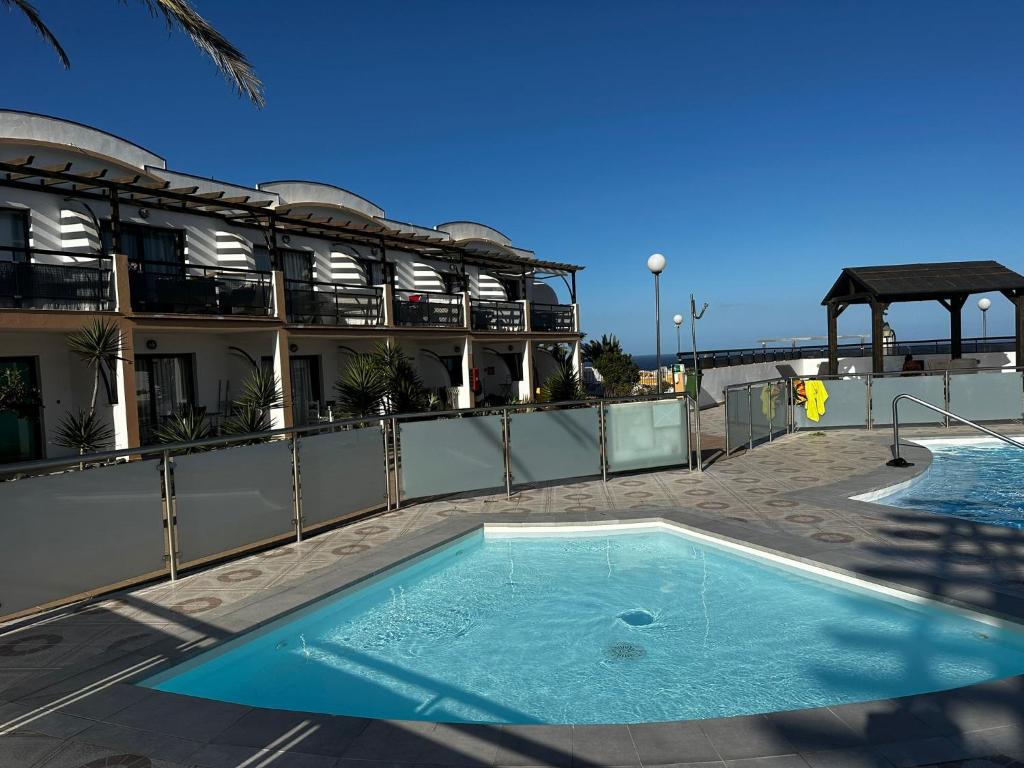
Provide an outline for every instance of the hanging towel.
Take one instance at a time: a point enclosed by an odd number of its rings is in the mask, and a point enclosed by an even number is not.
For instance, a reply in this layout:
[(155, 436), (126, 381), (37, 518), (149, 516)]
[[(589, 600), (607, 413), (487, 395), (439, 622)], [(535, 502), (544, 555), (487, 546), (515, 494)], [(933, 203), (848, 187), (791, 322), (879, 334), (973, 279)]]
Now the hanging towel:
[(762, 413), (770, 422), (774, 420), (775, 416), (776, 405), (771, 386), (764, 386), (760, 395)]
[(826, 410), (825, 403), (829, 396), (823, 382), (816, 380), (808, 380), (805, 384), (806, 395), (807, 399), (805, 404), (806, 414), (809, 420), (817, 423)]

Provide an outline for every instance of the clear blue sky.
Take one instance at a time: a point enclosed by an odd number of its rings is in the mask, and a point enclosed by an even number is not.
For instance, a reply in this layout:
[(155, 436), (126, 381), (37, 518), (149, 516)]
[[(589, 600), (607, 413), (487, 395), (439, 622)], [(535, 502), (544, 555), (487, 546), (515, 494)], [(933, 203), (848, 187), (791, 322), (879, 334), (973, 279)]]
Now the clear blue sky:
[[(166, 156), (171, 167), (247, 183), (277, 178), (309, 178), (335, 183), (380, 203), (392, 217), (424, 224), (463, 218), (492, 224), (544, 258), (585, 264), (579, 281), (585, 331), (617, 333), (632, 353), (653, 352), (653, 286), (643, 263), (657, 249), (670, 260), (663, 280), (664, 346), (675, 349), (670, 315), (684, 308), (690, 290), (712, 305), (700, 327), (702, 348), (749, 345), (762, 336), (824, 334), (821, 299), (843, 265), (991, 258), (1024, 272), (1024, 3), (1014, 2), (528, 2), (351, 2), (196, 0), (197, 7), (250, 57), (266, 84), (268, 106), (261, 112), (232, 94), (205, 57), (131, 3), (37, 0), (36, 5), (65, 44), (74, 66), (66, 73), (27, 25), (15, 16), (4, 17), (2, 106), (65, 116), (118, 133)], [(948, 334), (947, 314), (935, 303), (894, 308), (890, 319), (900, 339)], [(989, 334), (1010, 332), (1009, 302), (994, 295)], [(868, 330), (867, 310), (857, 307), (842, 317), (842, 334)], [(965, 310), (965, 334), (979, 331), (974, 299)]]

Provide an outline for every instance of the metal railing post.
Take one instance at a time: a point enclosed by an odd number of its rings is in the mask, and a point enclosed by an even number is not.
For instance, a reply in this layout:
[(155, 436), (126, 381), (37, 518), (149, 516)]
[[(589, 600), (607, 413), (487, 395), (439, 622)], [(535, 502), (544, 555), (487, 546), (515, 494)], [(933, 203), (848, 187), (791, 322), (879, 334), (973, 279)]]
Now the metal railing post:
[[(944, 396), (944, 406), (948, 411), (951, 406), (951, 378), (949, 369), (946, 369), (943, 374)], [(948, 416), (944, 416), (944, 426), (948, 429), (951, 425)]]
[(384, 453), (384, 467), (386, 490), (386, 510), (390, 511), (392, 506), (391, 485), (390, 458), (390, 447), (388, 433), (388, 421), (383, 418), (380, 422), (382, 430)]
[[(687, 445), (686, 448), (688, 470), (693, 471), (693, 455), (690, 444), (691, 424), (691, 414), (692, 402), (688, 396), (684, 396), (685, 409), (685, 420), (684, 433)], [(726, 422), (726, 433), (728, 436), (728, 425)], [(728, 456), (728, 441), (727, 448), (726, 456)]]
[(392, 435), (392, 445), (394, 456), (395, 497), (394, 498), (394, 510), (400, 509), (401, 495), (401, 487), (399, 461), (399, 435), (396, 418), (391, 417)]
[(510, 427), (509, 410), (506, 406), (502, 412), (503, 453), (506, 493), (507, 499), (511, 499), (511, 459), (510, 436)]
[(603, 482), (607, 482), (607, 448), (606, 417), (604, 404), (598, 402), (599, 418), (599, 444), (600, 462)]
[(874, 428), (874, 424), (872, 416), (873, 394), (873, 381), (874, 375), (870, 373), (867, 375), (866, 398), (866, 406), (867, 410), (866, 415), (866, 428), (870, 430)]
[(724, 397), (723, 398), (725, 430), (725, 456), (728, 457), (731, 452), (730, 442), (729, 401), (729, 390), (725, 389), (723, 392)]
[(291, 455), (293, 487), (293, 509), (296, 539), (297, 543), (302, 541), (302, 515), (301, 492), (298, 443), (298, 437), (297, 433), (293, 433), (291, 443)]
[(165, 521), (168, 555), (169, 577), (173, 581), (177, 581), (177, 544), (175, 507), (172, 501), (173, 495), (173, 484), (171, 476), (172, 471), (169, 451), (164, 450), (162, 454), (162, 479)]
[(748, 423), (748, 450), (752, 450), (753, 446), (752, 414), (752, 408), (751, 387), (749, 384), (746, 388), (747, 396), (747, 401), (748, 409), (747, 407)]

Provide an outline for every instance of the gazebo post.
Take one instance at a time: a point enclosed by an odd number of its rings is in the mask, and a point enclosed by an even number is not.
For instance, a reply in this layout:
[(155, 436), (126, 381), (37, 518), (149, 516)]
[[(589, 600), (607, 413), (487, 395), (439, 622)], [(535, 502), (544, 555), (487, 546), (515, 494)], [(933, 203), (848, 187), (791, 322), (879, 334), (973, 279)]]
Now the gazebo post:
[(871, 299), (870, 303), (871, 313), (872, 353), (872, 368), (874, 373), (884, 373), (883, 323), (883, 314), (886, 305)]
[(960, 359), (962, 356), (962, 308), (966, 302), (967, 296), (951, 296), (947, 303), (945, 300), (940, 302), (946, 307), (950, 314), (950, 359)]
[(838, 333), (837, 322), (840, 311), (836, 303), (830, 301), (826, 306), (827, 310), (828, 336), (828, 373), (831, 375), (838, 375)]
[(1016, 367), (1024, 365), (1024, 294), (1012, 296), (1015, 310), (1015, 320), (1014, 324), (1015, 334)]

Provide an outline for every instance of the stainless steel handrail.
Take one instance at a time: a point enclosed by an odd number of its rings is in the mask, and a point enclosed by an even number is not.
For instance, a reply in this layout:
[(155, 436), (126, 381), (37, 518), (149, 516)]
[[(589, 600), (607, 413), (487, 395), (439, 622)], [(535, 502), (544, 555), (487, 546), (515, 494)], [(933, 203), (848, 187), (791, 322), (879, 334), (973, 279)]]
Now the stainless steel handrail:
[(925, 407), (973, 428), (988, 435), (1020, 449), (1024, 449), (1024, 444), (1009, 437), (925, 401), (912, 395), (902, 393), (895, 396), (892, 403), (893, 419), (894, 451), (894, 458), (888, 462), (887, 466), (898, 467), (914, 466), (900, 456), (898, 405), (901, 400), (909, 400), (921, 406)]

